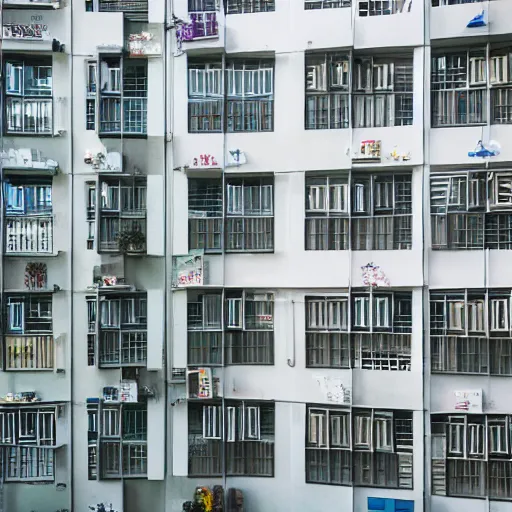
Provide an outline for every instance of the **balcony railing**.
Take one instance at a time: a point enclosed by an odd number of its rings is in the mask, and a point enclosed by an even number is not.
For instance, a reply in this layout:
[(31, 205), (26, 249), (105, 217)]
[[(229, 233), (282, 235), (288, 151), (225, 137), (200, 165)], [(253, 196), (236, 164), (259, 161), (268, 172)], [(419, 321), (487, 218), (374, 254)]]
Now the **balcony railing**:
[(52, 134), (52, 115), (53, 107), (51, 98), (45, 99), (29, 99), (8, 97), (6, 107), (6, 133), (46, 134)]
[(53, 336), (6, 336), (6, 370), (47, 370), (54, 368), (54, 340)]
[(126, 17), (129, 21), (147, 21), (148, 11), (148, 0), (99, 0), (99, 12), (121, 12), (125, 13)]
[(147, 361), (147, 335), (146, 331), (102, 331), (99, 351), (99, 360), (100, 366), (106, 367), (110, 366), (114, 367), (123, 366), (145, 366)]
[(25, 253), (28, 254), (51, 254), (53, 251), (53, 219), (50, 217), (12, 217), (6, 219), (6, 245), (5, 250), (7, 254)]

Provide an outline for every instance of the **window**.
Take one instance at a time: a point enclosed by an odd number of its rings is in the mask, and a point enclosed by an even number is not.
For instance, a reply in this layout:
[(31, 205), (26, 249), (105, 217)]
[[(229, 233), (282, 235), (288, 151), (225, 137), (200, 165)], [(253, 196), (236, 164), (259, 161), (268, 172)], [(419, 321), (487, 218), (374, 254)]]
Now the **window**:
[(312, 177), (306, 176), (306, 250), (348, 250), (349, 227), (348, 176), (332, 177)]
[(127, 178), (104, 181), (100, 183), (101, 196), (100, 200), (99, 231), (99, 251), (104, 252), (140, 253), (146, 252), (146, 229), (147, 191), (145, 178)]
[(117, 57), (105, 57), (100, 60), (99, 73), (99, 115), (100, 119), (99, 130), (100, 134), (121, 135), (119, 134), (145, 135), (147, 130), (147, 63), (139, 61), (135, 62)]
[[(374, 410), (357, 410), (351, 411), (340, 408), (324, 408), (308, 405), (306, 419), (307, 436), (306, 441), (306, 482), (358, 486), (372, 485), (391, 488), (412, 488), (412, 413)], [(353, 436), (351, 440), (351, 427)]]
[[(98, 360), (100, 367), (146, 366), (147, 356), (147, 298), (145, 293), (133, 294), (126, 294), (119, 296), (100, 296), (99, 305), (99, 319), (98, 334), (99, 338), (98, 353)], [(90, 339), (90, 344), (97, 338), (95, 333)], [(96, 314), (90, 305), (89, 313)], [(91, 357), (92, 347), (89, 348), (89, 357)], [(89, 327), (93, 328), (90, 322)]]
[(448, 416), (435, 414), (431, 416), (431, 430), (436, 439), (436, 445), (440, 448), (447, 445), (448, 450), (439, 449), (433, 450), (433, 494), (466, 497), (487, 497), (491, 499), (512, 499), (512, 495), (509, 478), (510, 472), (510, 415), (478, 415), (472, 414)]
[(510, 290), (475, 290), (444, 292), (440, 291), (431, 293), (430, 300), (430, 319), (432, 371), (452, 373), (470, 373), (500, 375), (509, 375), (512, 370), (511, 359), (512, 340), (510, 336)]
[(469, 52), (449, 53), (433, 57), (432, 62), (431, 86), (432, 92), (432, 127), (463, 125), (472, 125), (485, 123), (487, 118), (486, 109), (486, 100), (487, 88), (486, 84), (487, 72), (487, 64), (484, 50), (473, 50)]
[(274, 298), (272, 293), (233, 292), (235, 291), (226, 292), (225, 307), (226, 314), (225, 353), (225, 364), (274, 364)]
[(308, 297), (306, 301), (306, 366), (311, 367), (329, 367), (350, 368), (350, 352), (348, 330), (348, 297)]
[(413, 125), (413, 58), (396, 58), (392, 61), (368, 57), (354, 59), (354, 68), (352, 81), (353, 101), (353, 127), (358, 128), (371, 127), (400, 126)]
[(412, 0), (359, 0), (359, 16), (365, 17), (368, 16), (373, 16), (388, 15), (400, 13), (406, 13), (411, 11)]
[(131, 2), (128, 2), (120, 0), (85, 0), (86, 10), (88, 12), (123, 12), (126, 20), (130, 21), (139, 22), (148, 20), (148, 4), (147, 0), (139, 0)]
[(101, 420), (98, 428), (97, 419), (99, 410), (88, 408), (89, 427), (88, 438), (89, 443), (88, 454), (89, 479), (96, 479), (98, 465), (101, 469), (99, 477), (103, 479), (130, 477), (145, 477), (147, 473), (147, 407), (145, 403), (117, 405), (106, 405), (100, 409)]
[(227, 127), (227, 132), (250, 132), (273, 131), (274, 64), (270, 61), (234, 61), (226, 63)]
[[(349, 127), (349, 93), (350, 61), (347, 55), (329, 53), (327, 54), (306, 54), (306, 81), (306, 129), (336, 129)], [(324, 8), (320, 6), (314, 8)]]
[(23, 296), (11, 296), (7, 297), (7, 329), (9, 333), (29, 334), (30, 333), (52, 333), (52, 296), (49, 294), (32, 294)]
[(86, 64), (86, 130), (96, 130), (96, 106), (97, 84), (97, 65), (95, 61), (87, 61)]
[(274, 64), (274, 60), (228, 60), (225, 64), (225, 72), (220, 61), (208, 62), (191, 60), (188, 69), (188, 88), (189, 132), (252, 132), (273, 131)]
[(352, 180), (353, 199), (352, 206), (352, 248), (356, 250), (403, 250), (411, 248), (412, 238), (412, 200), (411, 177), (406, 175), (395, 175), (366, 177), (355, 175)]
[(229, 14), (242, 14), (253, 13), (270, 12), (275, 11), (275, 0), (227, 0), (226, 13)]
[[(412, 238), (412, 187), (410, 175), (367, 175), (352, 174), (350, 186), (347, 175), (336, 176), (306, 176), (305, 204), (306, 214), (306, 250), (347, 250), (349, 245), (349, 230), (352, 230), (352, 250), (405, 250), (411, 248)], [(348, 198), (349, 185), (352, 189), (350, 205)]]
[(432, 6), (435, 7), (441, 6), (456, 5), (481, 2), (486, 0), (432, 0)]
[[(212, 291), (206, 294), (189, 290), (188, 295), (188, 365), (195, 365), (244, 364), (274, 364), (274, 319), (273, 294), (261, 292), (237, 291), (231, 290), (226, 293), (224, 300), (224, 309), (222, 309), (223, 298), (221, 293)], [(225, 331), (224, 362), (222, 358), (222, 331)]]
[(37, 184), (28, 184), (18, 179), (12, 179), (4, 184), (5, 218), (5, 249), (8, 254), (27, 254), (31, 253), (44, 254), (52, 254), (53, 248), (52, 185), (51, 180), (40, 179)]
[(37, 59), (20, 61), (9, 60), (5, 61), (5, 83), (6, 123), (5, 127), (6, 133), (15, 133), (41, 135), (53, 135), (53, 109), (52, 96), (53, 92), (52, 81), (52, 57), (42, 57)]
[(304, 0), (304, 6), (305, 10), (327, 9), (332, 8), (351, 7), (351, 0)]
[(5, 408), (0, 410), (0, 436), (3, 444), (45, 447), (51, 447), (56, 445), (56, 409), (51, 407), (45, 408), (20, 407), (16, 409), (11, 409)]
[(188, 0), (188, 12), (212, 12), (218, 10), (219, 6), (219, 0)]
[(96, 222), (96, 200), (97, 196), (96, 183), (94, 182), (86, 182), (86, 191), (87, 195), (86, 200), (87, 207), (86, 211), (87, 233), (88, 231), (87, 242), (87, 249), (92, 251), (95, 247), (94, 240), (95, 242)]
[(226, 252), (272, 252), (274, 248), (274, 222), (273, 199), (273, 178), (249, 178), (245, 179), (229, 179), (226, 186)]
[(188, 291), (188, 303), (187, 307), (188, 311), (187, 317), (188, 321), (188, 350), (189, 364), (193, 365), (210, 364), (214, 365), (222, 363), (222, 332), (223, 328), (222, 319), (222, 295), (219, 293), (213, 293), (203, 294), (192, 291)]
[(222, 180), (218, 179), (188, 179), (188, 196), (189, 234), (189, 249), (202, 249), (206, 252), (220, 252), (223, 248), (223, 213)]
[(221, 450), (225, 450), (225, 471), (228, 476), (274, 476), (274, 437), (275, 433), (274, 404), (266, 402), (227, 401), (225, 407), (215, 404), (204, 405), (189, 403), (188, 408), (189, 444), (189, 476), (219, 476), (221, 472)]
[(512, 197), (510, 190), (512, 186), (512, 174), (506, 171), (482, 172), (470, 171), (445, 174), (435, 174), (431, 176), (431, 214), (432, 248), (444, 250), (468, 249), (480, 249), (485, 248), (507, 250), (512, 249), (512, 219), (509, 213)]
[(54, 481), (54, 450), (52, 449), (25, 447), (11, 447), (4, 448), (5, 464), (5, 472), (4, 477), (6, 482), (21, 481)]

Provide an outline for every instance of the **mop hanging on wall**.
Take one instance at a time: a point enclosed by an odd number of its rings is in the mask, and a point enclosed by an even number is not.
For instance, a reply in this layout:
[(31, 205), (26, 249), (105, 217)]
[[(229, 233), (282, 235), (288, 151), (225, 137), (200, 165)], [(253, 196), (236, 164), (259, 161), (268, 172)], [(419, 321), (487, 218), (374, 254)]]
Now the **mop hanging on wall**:
[(501, 148), (498, 142), (492, 140), (485, 144), (480, 140), (479, 140), (476, 147), (473, 151), (468, 152), (468, 156), (470, 157), (485, 158), (497, 156), (500, 154), (500, 150)]

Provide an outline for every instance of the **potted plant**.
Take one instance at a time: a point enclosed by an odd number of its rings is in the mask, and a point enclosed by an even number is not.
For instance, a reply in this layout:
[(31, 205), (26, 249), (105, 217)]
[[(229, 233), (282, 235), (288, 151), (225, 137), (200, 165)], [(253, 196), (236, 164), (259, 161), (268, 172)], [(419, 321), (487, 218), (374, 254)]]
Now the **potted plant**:
[(132, 252), (140, 252), (144, 250), (145, 245), (146, 241), (145, 236), (140, 230), (126, 230), (118, 234), (118, 241), (119, 251), (123, 253)]

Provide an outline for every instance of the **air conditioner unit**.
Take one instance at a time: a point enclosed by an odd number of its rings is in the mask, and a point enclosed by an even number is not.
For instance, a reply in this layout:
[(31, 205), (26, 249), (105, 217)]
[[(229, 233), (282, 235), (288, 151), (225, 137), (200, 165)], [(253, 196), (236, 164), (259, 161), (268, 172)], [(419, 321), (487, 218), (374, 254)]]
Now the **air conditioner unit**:
[(212, 372), (212, 368), (196, 368), (187, 370), (187, 376), (186, 380), (187, 388), (187, 399), (212, 399), (214, 396), (214, 385)]

